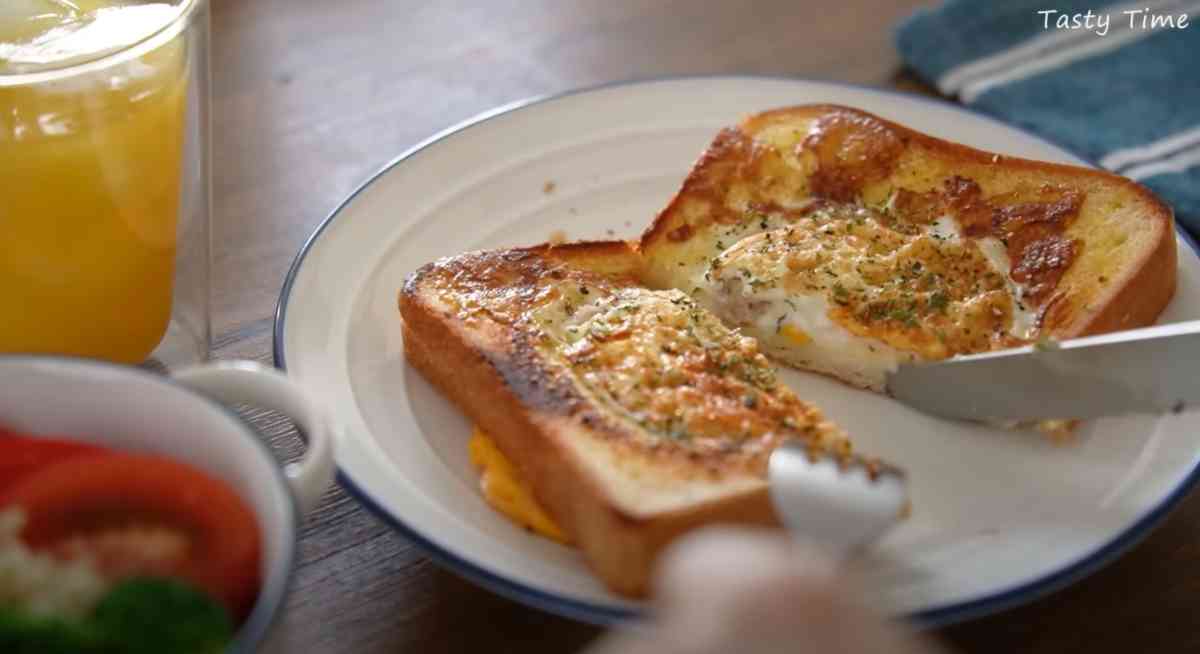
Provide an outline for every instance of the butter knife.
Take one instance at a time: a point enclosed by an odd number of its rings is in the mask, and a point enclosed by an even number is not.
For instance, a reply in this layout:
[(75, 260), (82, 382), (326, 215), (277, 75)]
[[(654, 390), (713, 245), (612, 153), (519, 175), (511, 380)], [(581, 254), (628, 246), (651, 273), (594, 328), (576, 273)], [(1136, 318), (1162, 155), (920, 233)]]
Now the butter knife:
[(1200, 403), (1200, 321), (1190, 321), (1061, 341), (1051, 341), (1014, 349), (957, 357), (939, 362), (902, 365), (886, 379), (887, 392), (896, 399), (923, 412), (949, 418), (992, 421), (1086, 418), (1134, 413), (1178, 412)]

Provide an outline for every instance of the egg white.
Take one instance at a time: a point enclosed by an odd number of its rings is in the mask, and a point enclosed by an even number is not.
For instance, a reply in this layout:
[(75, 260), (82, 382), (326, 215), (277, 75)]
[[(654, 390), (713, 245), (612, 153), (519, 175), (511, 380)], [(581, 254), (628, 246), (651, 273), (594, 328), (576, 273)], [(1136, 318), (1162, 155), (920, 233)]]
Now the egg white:
[[(731, 291), (730, 280), (709, 268), (693, 280), (694, 297), (728, 324), (735, 325), (759, 341), (765, 352), (788, 365), (833, 376), (855, 385), (878, 391), (883, 391), (888, 373), (895, 371), (901, 363), (920, 360), (918, 353), (898, 349), (878, 339), (855, 334), (831, 319), (827, 288), (821, 287), (808, 291), (788, 291), (777, 285), (757, 290), (735, 282)], [(1012, 300), (1013, 318), (1010, 334), (1018, 338), (1031, 339), (1037, 326), (1037, 314), (1021, 301), (1027, 290), (1010, 277), (1011, 264), (1004, 243), (993, 237), (973, 239), (990, 266), (1003, 277)], [(944, 215), (925, 228), (929, 235), (940, 240), (960, 240), (964, 238), (958, 222), (953, 216)], [(742, 239), (754, 237), (756, 233), (742, 236), (723, 252), (738, 248)], [(855, 271), (843, 273), (842, 278), (860, 282)], [(776, 220), (771, 220), (768, 230), (776, 227)]]

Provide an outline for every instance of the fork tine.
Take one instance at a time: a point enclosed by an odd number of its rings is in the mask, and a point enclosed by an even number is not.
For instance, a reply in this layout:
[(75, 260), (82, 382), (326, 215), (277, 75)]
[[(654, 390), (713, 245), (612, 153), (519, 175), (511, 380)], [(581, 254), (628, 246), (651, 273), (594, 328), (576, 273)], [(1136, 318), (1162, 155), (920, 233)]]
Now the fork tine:
[(909, 506), (906, 475), (901, 469), (876, 459), (855, 455), (823, 455), (798, 442), (789, 442), (778, 447), (770, 457), (768, 469), (771, 497), (780, 520), (795, 536), (821, 544), (836, 555), (846, 556), (879, 538), (906, 514)]

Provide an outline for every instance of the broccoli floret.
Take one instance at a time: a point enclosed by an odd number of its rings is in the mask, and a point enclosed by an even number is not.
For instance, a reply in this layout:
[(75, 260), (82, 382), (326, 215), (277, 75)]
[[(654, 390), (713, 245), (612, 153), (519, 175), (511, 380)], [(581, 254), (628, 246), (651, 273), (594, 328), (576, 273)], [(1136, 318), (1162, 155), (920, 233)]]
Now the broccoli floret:
[(232, 638), (233, 626), (227, 611), (207, 595), (183, 583), (159, 578), (135, 578), (123, 582), (111, 590), (98, 604), (89, 621), (123, 654), (154, 654), (164, 652), (180, 654), (214, 654), (221, 651)]
[(232, 638), (233, 625), (226, 610), (206, 594), (184, 583), (161, 578), (135, 578), (119, 583), (107, 593), (89, 616), (81, 620), (39, 616), (14, 608), (0, 607), (0, 654), (157, 654), (168, 652), (175, 654), (216, 654), (222, 651)]
[(117, 654), (107, 646), (107, 640), (91, 623), (70, 621), (55, 617), (34, 616), (11, 608), (0, 608), (0, 651), (9, 654)]

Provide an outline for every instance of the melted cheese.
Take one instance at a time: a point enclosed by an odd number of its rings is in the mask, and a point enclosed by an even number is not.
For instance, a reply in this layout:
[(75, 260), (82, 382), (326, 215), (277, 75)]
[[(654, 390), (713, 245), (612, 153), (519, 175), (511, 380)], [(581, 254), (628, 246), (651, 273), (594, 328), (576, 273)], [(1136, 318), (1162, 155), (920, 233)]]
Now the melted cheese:
[(536, 500), (529, 485), (520, 475), (509, 459), (500, 451), (488, 434), (475, 427), (468, 443), (468, 449), (471, 462), (480, 472), (480, 487), (486, 501), (496, 510), (518, 525), (529, 529), (537, 534), (560, 543), (569, 544), (569, 538)]
[[(1029, 340), (1035, 337), (1038, 315), (1026, 298), (1028, 291), (1026, 286), (1015, 281), (1011, 275), (1012, 264), (1005, 245), (997, 237), (989, 236), (973, 240), (976, 246), (994, 271), (1004, 278), (1012, 306), (1012, 323), (1008, 332), (1017, 339)], [(961, 231), (957, 220), (947, 214), (936, 220), (929, 228), (931, 235), (946, 240), (962, 239)]]
[[(881, 389), (887, 374), (904, 361), (942, 358), (962, 353), (983, 351), (1034, 335), (1037, 315), (1020, 302), (1026, 290), (1012, 280), (1004, 247), (997, 238), (964, 239), (956, 219), (947, 215), (921, 226), (861, 205), (825, 205), (797, 218), (757, 214), (715, 237), (716, 254), (693, 284), (693, 296), (727, 323), (758, 339), (766, 352), (794, 366), (827, 373), (868, 388)], [(747, 224), (759, 228), (746, 235)]]
[[(548, 337), (543, 341), (547, 355), (561, 359), (593, 402), (609, 408), (613, 414), (638, 427), (635, 436), (653, 447), (665, 440), (690, 451), (719, 453), (728, 460), (740, 454), (751, 458), (766, 454), (782, 438), (800, 438), (837, 452), (850, 447), (842, 434), (816, 427), (823, 418), (777, 381), (775, 372), (755, 341), (726, 326), (681, 291), (655, 291), (633, 287), (609, 289), (590, 287), (586, 294), (574, 289), (536, 311), (535, 317)], [(799, 325), (791, 338), (802, 339), (805, 325)]]

